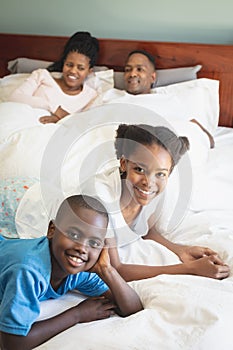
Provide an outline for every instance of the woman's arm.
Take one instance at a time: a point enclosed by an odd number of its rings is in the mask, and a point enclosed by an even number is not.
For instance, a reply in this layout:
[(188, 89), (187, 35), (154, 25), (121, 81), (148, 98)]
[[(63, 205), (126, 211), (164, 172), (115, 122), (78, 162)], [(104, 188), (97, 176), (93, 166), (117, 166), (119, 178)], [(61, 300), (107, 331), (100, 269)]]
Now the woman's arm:
[(137, 294), (126, 282), (120, 275), (115, 268), (111, 265), (109, 256), (107, 248), (104, 248), (102, 252), (98, 261), (93, 268), (92, 271), (96, 272), (104, 282), (108, 285), (109, 289), (104, 295), (111, 300), (115, 301), (116, 307), (116, 311), (119, 315), (123, 316), (127, 316), (131, 314), (135, 313), (139, 311), (143, 308), (140, 300)]
[(70, 114), (59, 106), (51, 115), (52, 116), (43, 116), (39, 118), (39, 121), (44, 124), (51, 123), (56, 123), (60, 120)]
[(43, 83), (41, 74), (40, 71), (42, 70), (34, 70), (30, 75), (20, 86), (15, 89), (9, 97), (9, 101), (23, 103), (27, 104), (34, 108), (39, 108), (49, 110), (49, 106), (48, 102), (44, 97), (34, 96), (35, 93), (39, 86)]

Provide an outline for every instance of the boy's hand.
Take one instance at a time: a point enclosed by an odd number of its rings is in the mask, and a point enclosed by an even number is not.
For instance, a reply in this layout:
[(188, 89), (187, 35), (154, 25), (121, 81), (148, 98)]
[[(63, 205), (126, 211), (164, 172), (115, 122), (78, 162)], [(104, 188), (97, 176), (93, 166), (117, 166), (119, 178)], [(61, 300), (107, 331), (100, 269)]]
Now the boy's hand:
[(76, 323), (90, 322), (93, 321), (102, 319), (107, 318), (114, 314), (114, 310), (117, 306), (115, 304), (104, 297), (95, 297), (97, 298), (93, 298), (87, 299), (78, 304), (74, 309), (77, 309), (77, 318)]
[(104, 269), (107, 269), (111, 267), (110, 258), (109, 259), (108, 248), (106, 247), (104, 247), (101, 252), (98, 260), (95, 265), (91, 268), (90, 272), (94, 272), (98, 274), (99, 275), (101, 275)]

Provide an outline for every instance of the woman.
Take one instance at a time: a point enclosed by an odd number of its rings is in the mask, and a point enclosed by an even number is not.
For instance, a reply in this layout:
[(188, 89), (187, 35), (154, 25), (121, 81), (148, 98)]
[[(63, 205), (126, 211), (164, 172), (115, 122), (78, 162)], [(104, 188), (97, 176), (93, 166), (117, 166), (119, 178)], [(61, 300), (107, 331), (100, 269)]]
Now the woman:
[[(25, 103), (30, 105), (35, 108), (47, 109), (52, 115), (40, 117), (40, 123), (55, 123), (69, 114), (82, 111), (97, 95), (96, 91), (85, 83), (86, 79), (91, 72), (97, 60), (99, 49), (98, 40), (90, 35), (88, 32), (77, 32), (70, 38), (65, 46), (61, 59), (47, 69), (38, 69), (32, 72), (25, 82), (14, 91), (9, 99), (11, 101)], [(63, 73), (54, 76), (50, 73), (55, 69)]]

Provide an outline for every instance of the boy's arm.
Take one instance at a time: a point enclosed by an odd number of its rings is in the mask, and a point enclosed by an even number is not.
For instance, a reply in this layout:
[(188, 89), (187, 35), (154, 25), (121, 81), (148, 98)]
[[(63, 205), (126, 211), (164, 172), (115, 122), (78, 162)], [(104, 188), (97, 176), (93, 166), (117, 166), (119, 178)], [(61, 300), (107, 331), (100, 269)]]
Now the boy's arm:
[(18, 335), (2, 332), (1, 333), (1, 350), (10, 350), (14, 349), (21, 350), (29, 350), (43, 343), (59, 333), (65, 330), (74, 325), (74, 318), (71, 311), (69, 310), (61, 314), (52, 318), (34, 323), (31, 328), (27, 336)]
[[(39, 310), (40, 306), (38, 300), (38, 295), (35, 293), (36, 285), (40, 284), (41, 289), (43, 289), (43, 276), (34, 273), (34, 270), (28, 266), (20, 266), (15, 269), (13, 264), (9, 273), (10, 279), (1, 280), (2, 285), (4, 285), (4, 294), (1, 303), (0, 332), (0, 348), (3, 350), (13, 350), (11, 349), (24, 350), (31, 349), (36, 347), (53, 337), (78, 323), (89, 322), (101, 319), (107, 318), (114, 313), (115, 304), (103, 297), (90, 298), (83, 301), (77, 305), (67, 310), (60, 314), (42, 321), (36, 321), (39, 314)], [(24, 293), (22, 293), (22, 279), (24, 282)], [(45, 280), (45, 287), (48, 285)]]
[(120, 275), (115, 268), (111, 265), (110, 260), (108, 253), (108, 249), (104, 247), (98, 261), (91, 270), (96, 273), (97, 273), (102, 280), (109, 286), (109, 291), (105, 292), (103, 295), (109, 299), (114, 301), (116, 305), (116, 311), (119, 315), (123, 316), (127, 316), (131, 314), (135, 313), (143, 309), (141, 302), (137, 294), (126, 282)]
[(97, 297), (84, 300), (76, 306), (69, 309), (60, 314), (48, 319), (36, 322), (32, 326), (29, 332), (26, 336), (11, 334), (4, 332), (0, 332), (0, 342), (1, 350), (10, 350), (14, 349), (21, 350), (30, 350), (42, 344), (58, 334), (75, 325), (78, 323), (90, 322), (96, 320), (107, 318), (114, 313), (115, 304), (102, 297)]

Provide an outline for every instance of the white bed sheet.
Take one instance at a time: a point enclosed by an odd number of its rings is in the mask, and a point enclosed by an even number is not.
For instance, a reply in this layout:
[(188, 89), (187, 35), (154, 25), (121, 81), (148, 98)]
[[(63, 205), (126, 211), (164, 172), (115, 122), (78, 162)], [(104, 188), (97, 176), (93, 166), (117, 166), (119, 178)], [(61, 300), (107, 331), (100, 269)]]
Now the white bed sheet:
[[(233, 334), (230, 328), (232, 323), (233, 305), (233, 205), (232, 197), (233, 192), (233, 164), (232, 160), (233, 144), (233, 129), (219, 127), (214, 135), (217, 148), (208, 151), (195, 168), (196, 172), (200, 171), (199, 182), (197, 177), (190, 202), (184, 217), (176, 227), (167, 233), (167, 237), (177, 242), (206, 245), (218, 251), (222, 257), (231, 267), (231, 276), (225, 280), (221, 281), (194, 276), (175, 276), (163, 275), (149, 279), (130, 283), (140, 295), (145, 309), (137, 314), (124, 318), (116, 316), (106, 320), (77, 325), (60, 334), (37, 348), (41, 350), (49, 350), (81, 348), (85, 350), (113, 349), (168, 350), (204, 350), (208, 348), (215, 350), (219, 349), (219, 342), (221, 338), (221, 349), (226, 350), (231, 349), (233, 342)], [(2, 179), (14, 176), (39, 176), (44, 155), (51, 138), (61, 125), (39, 125), (37, 119), (44, 111), (33, 111), (34, 119), (24, 113), (25, 120), (15, 124), (15, 106), (2, 104), (0, 108), (10, 107), (11, 114), (6, 111), (4, 115), (0, 113), (0, 123), (5, 123), (0, 134), (0, 151), (1, 171), (0, 175)], [(178, 259), (164, 248), (153, 242), (145, 242), (140, 240), (129, 248), (125, 247), (121, 252), (122, 260), (145, 264), (154, 264), (175, 263)], [(49, 317), (84, 299), (77, 294), (71, 293), (58, 300), (42, 302), (40, 318)], [(68, 156), (64, 168), (65, 172), (72, 169), (77, 149), (74, 148)], [(86, 142), (84, 137), (80, 156), (82, 156)], [(26, 108), (18, 105), (17, 116), (22, 116), (19, 108)], [(111, 132), (106, 134), (107, 139), (112, 137)], [(98, 129), (99, 137), (103, 136), (102, 131)], [(112, 154), (110, 149), (108, 157)], [(89, 126), (93, 125), (90, 120)]]

